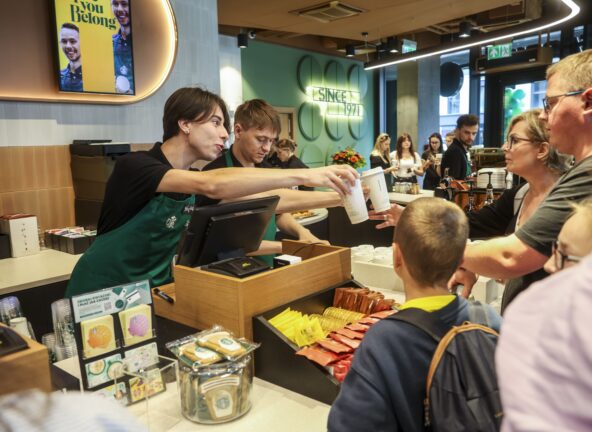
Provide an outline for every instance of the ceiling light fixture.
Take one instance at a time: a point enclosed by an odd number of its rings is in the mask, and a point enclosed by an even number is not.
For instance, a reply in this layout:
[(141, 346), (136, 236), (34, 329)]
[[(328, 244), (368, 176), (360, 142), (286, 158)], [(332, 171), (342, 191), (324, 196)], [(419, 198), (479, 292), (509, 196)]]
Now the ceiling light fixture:
[(467, 38), (471, 36), (471, 32), (473, 27), (471, 23), (471, 22), (464, 20), (460, 22), (459, 27), (459, 35), (457, 35), (461, 38)]
[(449, 52), (458, 51), (479, 45), (486, 45), (501, 40), (534, 33), (556, 26), (571, 19), (580, 13), (580, 7), (576, 4), (574, 0), (560, 0), (562, 4), (566, 6), (570, 9), (570, 13), (560, 19), (535, 27), (513, 33), (503, 34), (488, 38), (486, 34), (478, 38), (472, 38), (470, 43), (456, 44), (447, 48), (441, 49), (436, 48), (425, 52), (417, 51), (410, 55), (399, 57), (395, 59), (378, 61), (371, 64), (367, 63), (364, 70), (370, 70), (429, 57), (431, 56), (444, 54)]
[(387, 40), (387, 50), (391, 53), (398, 53), (399, 51), (399, 43), (397, 38), (395, 37), (388, 37)]
[(345, 47), (346, 56), (348, 57), (352, 57), (356, 55), (356, 53), (355, 46), (352, 44), (347, 44)]
[(237, 46), (242, 49), (248, 47), (248, 35), (244, 33), (239, 33), (237, 36)]

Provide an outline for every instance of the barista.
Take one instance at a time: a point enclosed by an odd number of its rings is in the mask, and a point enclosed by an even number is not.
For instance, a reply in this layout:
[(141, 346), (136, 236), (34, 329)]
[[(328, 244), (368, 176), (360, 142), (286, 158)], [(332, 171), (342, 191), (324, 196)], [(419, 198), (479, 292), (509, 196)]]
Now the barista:
[[(281, 131), (281, 125), (278, 111), (262, 99), (255, 99), (245, 102), (236, 109), (234, 127), (235, 140), (233, 145), (217, 159), (206, 166), (203, 171), (213, 170), (226, 167), (254, 167), (273, 168), (266, 158)], [(316, 237), (306, 228), (302, 226), (287, 212), (281, 213), (269, 223), (264, 239), (258, 254), (265, 254), (261, 258), (270, 266), (273, 262), (273, 254), (281, 252), (281, 243), (275, 241), (276, 227), (281, 231), (301, 240), (316, 243), (323, 241)], [(291, 210), (305, 210), (318, 207), (333, 207), (341, 204), (340, 195), (334, 192), (303, 192), (286, 190), (279, 193), (283, 194), (285, 203), (295, 203)], [(214, 200), (204, 197), (198, 201), (200, 205), (216, 204), (219, 200)]]
[(303, 184), (331, 188), (341, 194), (346, 194), (358, 175), (352, 168), (343, 165), (301, 170), (273, 170), (249, 168), (237, 169), (230, 168), (201, 173), (189, 168), (198, 160), (212, 161), (221, 154), (228, 136), (229, 118), (225, 103), (219, 96), (199, 88), (179, 88), (165, 102), (163, 121), (163, 143), (158, 142), (148, 152), (134, 152), (119, 158), (108, 182), (98, 225), (97, 239), (80, 259), (73, 271), (66, 293), (67, 297), (124, 283), (148, 279), (153, 287), (171, 282), (171, 263), (180, 236), (189, 218), (189, 212), (183, 211), (193, 206), (196, 193), (217, 199), (231, 199), (276, 188), (285, 188)]

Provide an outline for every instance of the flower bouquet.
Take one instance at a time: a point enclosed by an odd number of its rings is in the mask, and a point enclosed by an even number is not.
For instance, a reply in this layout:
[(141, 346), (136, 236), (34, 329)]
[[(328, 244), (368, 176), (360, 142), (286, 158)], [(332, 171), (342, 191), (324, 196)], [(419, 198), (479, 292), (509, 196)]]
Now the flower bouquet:
[(366, 164), (365, 160), (360, 154), (350, 147), (346, 147), (345, 149), (338, 152), (331, 156), (332, 162), (334, 164), (347, 164), (351, 166), (356, 169), (364, 167)]

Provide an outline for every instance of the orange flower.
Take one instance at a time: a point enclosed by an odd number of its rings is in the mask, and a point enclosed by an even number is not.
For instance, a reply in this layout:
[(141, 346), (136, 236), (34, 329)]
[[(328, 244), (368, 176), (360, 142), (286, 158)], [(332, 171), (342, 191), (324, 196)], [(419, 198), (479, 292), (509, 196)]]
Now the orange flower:
[(354, 163), (358, 162), (359, 158), (358, 157), (354, 155), (355, 156), (351, 156), (350, 160), (353, 164)]

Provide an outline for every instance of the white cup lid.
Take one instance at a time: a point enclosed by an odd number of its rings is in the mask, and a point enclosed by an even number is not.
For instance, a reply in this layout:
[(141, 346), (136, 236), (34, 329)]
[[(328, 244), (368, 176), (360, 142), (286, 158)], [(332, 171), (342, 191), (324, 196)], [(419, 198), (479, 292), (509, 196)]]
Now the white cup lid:
[(382, 174), (383, 172), (383, 171), (382, 167), (378, 167), (362, 172), (362, 177), (366, 177), (371, 176), (377, 174)]

